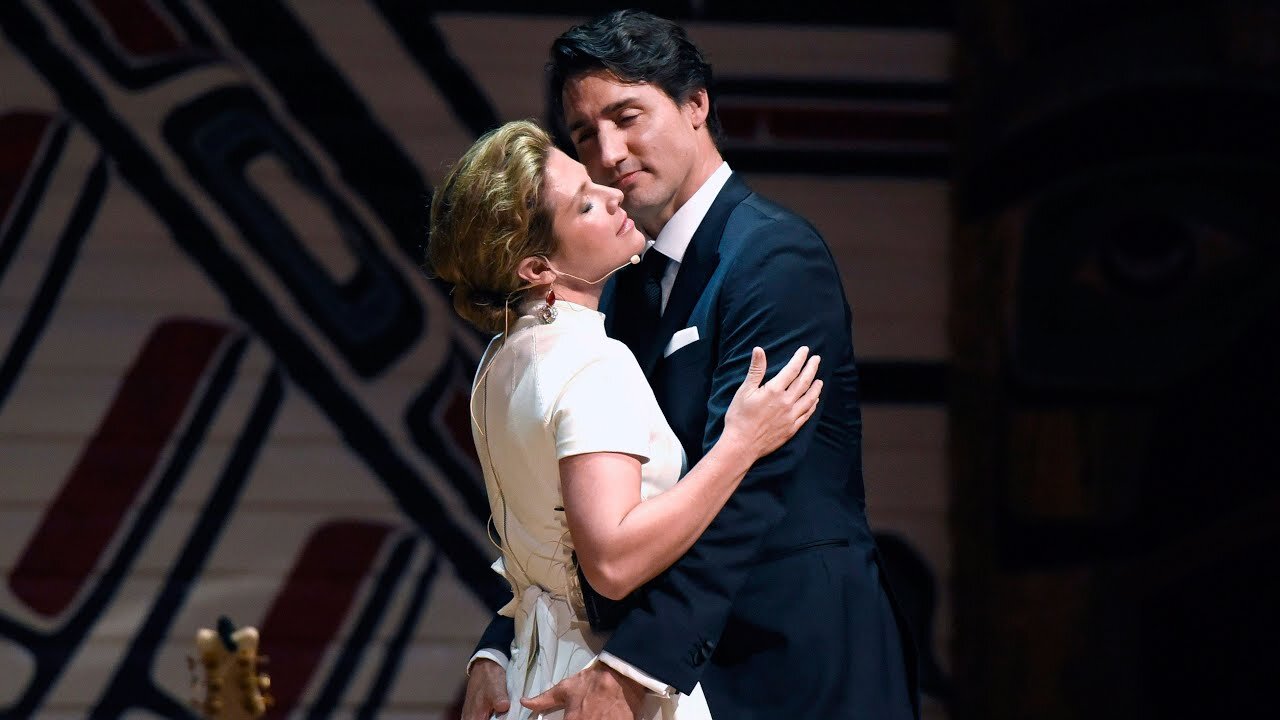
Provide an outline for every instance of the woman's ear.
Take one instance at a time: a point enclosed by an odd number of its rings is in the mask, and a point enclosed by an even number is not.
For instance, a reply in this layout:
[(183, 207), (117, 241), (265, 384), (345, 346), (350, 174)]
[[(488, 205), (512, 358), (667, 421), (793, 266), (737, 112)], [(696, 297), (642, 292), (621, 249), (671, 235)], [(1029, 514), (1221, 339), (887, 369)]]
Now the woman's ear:
[(548, 285), (555, 281), (556, 276), (545, 256), (538, 255), (525, 257), (517, 265), (517, 275), (532, 286)]

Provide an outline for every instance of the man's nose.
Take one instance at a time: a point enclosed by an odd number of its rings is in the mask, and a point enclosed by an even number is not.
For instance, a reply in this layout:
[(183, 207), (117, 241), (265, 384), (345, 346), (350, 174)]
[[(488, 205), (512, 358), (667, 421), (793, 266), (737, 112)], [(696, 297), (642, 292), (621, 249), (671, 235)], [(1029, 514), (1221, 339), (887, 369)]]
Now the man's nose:
[(602, 131), (599, 135), (599, 142), (602, 165), (606, 168), (615, 168), (627, 157), (625, 138), (619, 133), (611, 131)]

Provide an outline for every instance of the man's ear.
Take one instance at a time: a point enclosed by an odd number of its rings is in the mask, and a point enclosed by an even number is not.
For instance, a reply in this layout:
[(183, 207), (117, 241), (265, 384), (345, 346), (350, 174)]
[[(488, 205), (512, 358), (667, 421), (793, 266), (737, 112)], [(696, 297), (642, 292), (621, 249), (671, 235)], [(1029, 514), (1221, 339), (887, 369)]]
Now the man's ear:
[(710, 109), (709, 104), (709, 96), (706, 89), (702, 88), (697, 90), (690, 94), (688, 98), (684, 103), (684, 110), (689, 114), (692, 125), (695, 129), (699, 129), (705, 126)]
[(540, 255), (524, 257), (517, 265), (517, 275), (532, 286), (549, 285), (557, 278), (546, 258)]

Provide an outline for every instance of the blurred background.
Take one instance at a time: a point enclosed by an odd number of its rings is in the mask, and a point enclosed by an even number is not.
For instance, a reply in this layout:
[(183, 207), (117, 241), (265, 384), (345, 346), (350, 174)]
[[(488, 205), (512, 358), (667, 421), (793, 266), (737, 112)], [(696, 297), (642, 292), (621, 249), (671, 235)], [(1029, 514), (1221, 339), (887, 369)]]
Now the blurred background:
[[(260, 629), (278, 717), (455, 719), (472, 644), (503, 597), (484, 530), (488, 513), (465, 410), (471, 375), (485, 340), (453, 317), (445, 293), (420, 270), (427, 198), (448, 167), (479, 134), (507, 119), (546, 117), (543, 66), (551, 39), (575, 23), (622, 4), (341, 0), (8, 0), (0, 5), (0, 718), (192, 718), (194, 634), (223, 616)], [(1224, 717), (1273, 709), (1278, 688), (1280, 491), (1280, 381), (1280, 244), (1280, 8), (1262, 0), (1013, 0), (735, 3), (693, 0), (634, 5), (682, 22), (714, 63), (727, 159), (752, 187), (811, 219), (834, 249), (850, 300), (863, 389), (869, 515), (922, 648), (926, 719)]]

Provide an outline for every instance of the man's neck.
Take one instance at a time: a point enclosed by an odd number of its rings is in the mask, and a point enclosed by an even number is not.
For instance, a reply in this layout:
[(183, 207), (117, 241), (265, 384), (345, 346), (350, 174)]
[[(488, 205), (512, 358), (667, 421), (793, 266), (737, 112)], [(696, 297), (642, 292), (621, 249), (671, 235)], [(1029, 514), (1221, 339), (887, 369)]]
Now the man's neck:
[(686, 180), (673, 196), (671, 202), (656, 209), (652, 215), (636, 212), (631, 215), (648, 238), (656, 238), (674, 214), (700, 189), (724, 161), (714, 146), (709, 151), (701, 153), (701, 160), (694, 165)]

